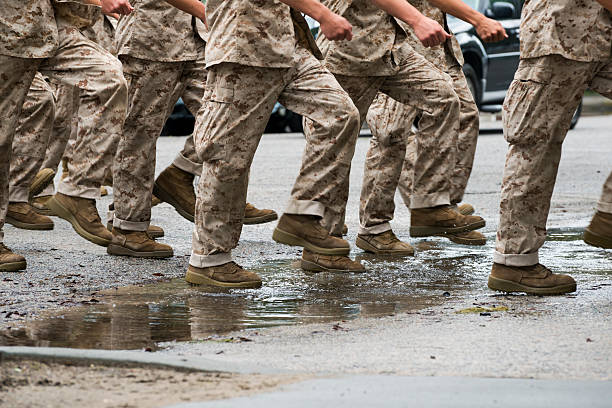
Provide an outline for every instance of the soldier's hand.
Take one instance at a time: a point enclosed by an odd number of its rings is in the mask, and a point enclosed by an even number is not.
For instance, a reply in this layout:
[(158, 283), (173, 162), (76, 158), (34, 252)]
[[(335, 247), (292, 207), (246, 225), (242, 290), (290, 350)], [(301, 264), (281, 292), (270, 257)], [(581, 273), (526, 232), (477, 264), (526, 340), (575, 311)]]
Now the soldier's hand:
[(104, 14), (113, 13), (124, 15), (128, 15), (135, 9), (130, 5), (129, 0), (101, 0), (102, 6), (102, 11)]
[(486, 42), (497, 42), (502, 40), (509, 37), (508, 36), (503, 26), (497, 21), (483, 16), (483, 19), (475, 26), (477, 33), (482, 40)]
[(413, 26), (414, 31), (417, 37), (425, 47), (433, 47), (445, 42), (445, 41), (451, 37), (437, 22), (424, 16), (418, 23)]
[(332, 12), (329, 12), (319, 20), (321, 32), (330, 40), (337, 41), (346, 40), (350, 41), (352, 38), (352, 26), (346, 19)]

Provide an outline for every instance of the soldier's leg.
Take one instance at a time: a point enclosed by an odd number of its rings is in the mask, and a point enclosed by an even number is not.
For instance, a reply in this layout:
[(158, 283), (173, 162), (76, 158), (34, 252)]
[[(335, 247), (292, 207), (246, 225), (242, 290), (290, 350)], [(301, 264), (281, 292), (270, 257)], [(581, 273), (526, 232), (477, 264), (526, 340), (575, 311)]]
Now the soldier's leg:
[[(452, 187), (449, 177), (454, 168), (456, 153), (456, 144), (459, 121), (459, 99), (454, 91), (449, 76), (439, 71), (421, 55), (407, 47), (406, 58), (400, 67), (398, 74), (386, 78), (380, 90), (399, 102), (412, 107), (420, 114), (419, 131), (416, 135), (416, 158), (414, 162), (413, 183), (411, 198), (411, 225), (410, 232), (412, 236), (446, 235), (474, 230), (485, 226), (483, 218), (461, 215), (450, 206), (450, 194)], [(390, 182), (395, 189), (400, 178), (401, 165), (400, 170), (394, 173)], [(413, 126), (411, 121), (406, 126)]]
[[(149, 227), (151, 215), (151, 200), (155, 173), (156, 151), (156, 143), (164, 123), (169, 107), (174, 101), (170, 99), (175, 86), (180, 80), (185, 62), (169, 63), (144, 60), (128, 56), (122, 56), (123, 69), (129, 88), (129, 111), (118, 147), (113, 170), (114, 190), (114, 200), (113, 241), (108, 250), (109, 254), (133, 256), (168, 257), (174, 255), (170, 246), (158, 244), (151, 240), (144, 239), (145, 233)], [(138, 246), (131, 238), (139, 239), (143, 238)]]
[[(604, 184), (601, 196), (597, 205), (597, 211), (590, 224), (585, 231), (584, 238), (585, 242), (592, 245), (604, 248), (612, 249), (612, 172)], [(589, 88), (612, 100), (612, 60), (601, 68), (589, 85)]]
[[(362, 265), (348, 258), (349, 244), (341, 236), (348, 196), (350, 168), (359, 129), (359, 113), (350, 98), (331, 73), (322, 68), (310, 52), (301, 47), (297, 47), (295, 57), (299, 61), (290, 82), (279, 98), (280, 103), (304, 117), (306, 143), (300, 171), (293, 188), (288, 206), (272, 236), (279, 242), (304, 247), (302, 268), (315, 271), (320, 270), (355, 271), (360, 272), (365, 270)], [(376, 93), (374, 89), (369, 96), (368, 105)]]
[(36, 60), (19, 58), (0, 55), (0, 98), (0, 271), (15, 271), (27, 268), (25, 258), (12, 253), (3, 243), (4, 236), (3, 229), (8, 205), (9, 189), (9, 176), (12, 148), (12, 143), (18, 119), (22, 109), (29, 88), (37, 71), (40, 61)]
[(231, 250), (237, 246), (241, 233), (246, 199), (249, 169), (268, 117), (283, 88), (288, 69), (261, 68), (229, 63), (222, 63), (209, 68), (204, 106), (199, 110), (194, 133), (194, 138), (197, 152), (202, 161), (202, 171), (198, 187), (192, 252), (186, 280), (195, 284), (207, 283), (220, 286), (259, 286), (262, 282), (257, 275), (244, 271), (232, 262)]
[[(55, 113), (55, 105), (53, 91), (41, 74), (37, 73), (30, 87), (14, 136), (10, 169), (10, 183), (9, 202), (6, 222), (18, 228), (40, 230), (53, 229), (54, 223), (49, 217), (38, 214), (34, 211), (28, 202), (31, 188), (40, 191), (53, 180), (54, 172), (50, 169), (46, 169), (37, 176), (41, 167), (52, 130)], [(37, 185), (33, 186), (34, 181)]]
[(560, 56), (555, 55), (521, 60), (505, 101), (503, 113), (504, 135), (509, 144), (501, 190), (500, 221), (498, 228), (493, 270), (489, 279), (489, 287), (497, 290), (547, 294), (563, 293), (575, 290), (575, 283), (571, 277), (563, 275), (555, 275), (539, 264), (538, 252), (546, 237), (546, 223), (561, 154), (561, 148), (575, 111), (594, 71), (594, 64), (568, 60)]
[(79, 87), (80, 104), (78, 111), (78, 128), (71, 158), (68, 164), (68, 175), (60, 181), (57, 193), (47, 204), (54, 212), (71, 223), (77, 233), (92, 242), (104, 246), (110, 244), (111, 234), (101, 223), (95, 204), (95, 199), (99, 197), (106, 164), (111, 160), (116, 150), (116, 145), (121, 133), (127, 110), (127, 84), (123, 76), (121, 64), (116, 58), (96, 44), (88, 40), (77, 30), (72, 27), (60, 27), (59, 32), (60, 45), (55, 56), (46, 61), (41, 67), (41, 73), (54, 79)]
[(31, 185), (44, 160), (45, 153), (51, 137), (55, 112), (55, 102), (52, 88), (38, 72), (32, 83), (21, 114), (15, 134), (11, 161), (10, 180), (10, 190), (9, 201), (27, 203)]
[(393, 218), (394, 209), (395, 185), (394, 181), (401, 170), (408, 140), (407, 135), (416, 114), (416, 109), (397, 102), (383, 93), (378, 95), (368, 110), (366, 119), (372, 132), (372, 136), (366, 158), (359, 210), (360, 225), (359, 234), (356, 241), (356, 245), (366, 251), (381, 254), (411, 255), (415, 252), (412, 247), (396, 238), (391, 229), (390, 222)]

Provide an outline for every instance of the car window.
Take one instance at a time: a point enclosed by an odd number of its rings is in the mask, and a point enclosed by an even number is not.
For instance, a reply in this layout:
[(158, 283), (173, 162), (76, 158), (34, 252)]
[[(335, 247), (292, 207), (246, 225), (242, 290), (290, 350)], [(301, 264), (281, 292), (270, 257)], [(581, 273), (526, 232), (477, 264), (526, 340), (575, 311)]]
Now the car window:
[(463, 0), (466, 4), (475, 10), (479, 10), (479, 0)]

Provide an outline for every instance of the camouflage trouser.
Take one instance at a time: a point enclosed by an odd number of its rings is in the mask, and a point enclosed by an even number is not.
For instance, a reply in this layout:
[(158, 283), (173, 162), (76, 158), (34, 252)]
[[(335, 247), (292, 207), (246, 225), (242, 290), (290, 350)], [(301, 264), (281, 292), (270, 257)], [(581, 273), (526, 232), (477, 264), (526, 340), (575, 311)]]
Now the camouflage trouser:
[(204, 44), (202, 40), (200, 50), (201, 59), (197, 61), (177, 62), (158, 62), (139, 59), (125, 55), (120, 57), (124, 67), (124, 72), (129, 88), (129, 112), (125, 123), (123, 135), (119, 143), (113, 171), (113, 181), (115, 210), (113, 225), (119, 228), (136, 231), (146, 231), (150, 223), (151, 211), (151, 199), (155, 173), (156, 143), (165, 121), (175, 102), (186, 88), (197, 95), (190, 98), (191, 107), (195, 109), (193, 101), (205, 91), (206, 71), (204, 59)]
[(68, 164), (69, 174), (59, 183), (58, 191), (67, 195), (93, 199), (98, 198), (107, 163), (111, 162), (116, 149), (116, 144), (121, 134), (127, 108), (127, 85), (122, 73), (121, 65), (118, 60), (100, 46), (85, 38), (81, 32), (73, 27), (64, 25), (58, 22), (60, 43), (56, 54), (41, 64), (40, 72), (55, 82), (78, 87), (79, 103), (77, 114), (78, 119), (76, 137), (73, 147), (71, 159)]
[(306, 118), (306, 145), (301, 168), (286, 213), (322, 216), (329, 214), (343, 214), (348, 194), (348, 178), (359, 127), (358, 114), (352, 102), (334, 78), (311, 53), (300, 45), (296, 45), (293, 68), (262, 68), (229, 63), (224, 63), (210, 67), (208, 75), (205, 103), (198, 115), (194, 135), (197, 151), (203, 162), (202, 175), (198, 186), (192, 254), (190, 264), (197, 267), (220, 265), (231, 261), (231, 251), (238, 243), (242, 227), (247, 192), (249, 168), (263, 132), (276, 101)]
[[(78, 119), (77, 115), (79, 104), (79, 91), (78, 87), (51, 79), (50, 82), (54, 92), (56, 104), (55, 116), (52, 133), (47, 146), (44, 159), (41, 168), (49, 168), (57, 171), (59, 165), (63, 157), (72, 155), (68, 148), (69, 141), (75, 142), (78, 125)], [(55, 194), (54, 186), (52, 183), (40, 193), (39, 196), (46, 196)]]
[(2, 229), (4, 225), (9, 200), (9, 175), (11, 159), (13, 138), (24, 102), (41, 60), (20, 58), (0, 55), (0, 172), (0, 243), (3, 242), (4, 235)]
[(44, 159), (45, 153), (52, 131), (55, 112), (55, 103), (52, 89), (41, 74), (37, 73), (28, 92), (18, 123), (13, 142), (10, 169), (10, 185), (9, 202), (28, 202), (29, 189), (34, 178), (39, 170)]
[[(380, 92), (367, 113), (367, 121), (373, 135), (370, 145), (369, 156), (383, 158), (391, 155), (396, 157), (397, 142), (405, 140), (406, 146), (405, 158), (397, 186), (406, 205), (410, 207), (415, 163), (417, 151), (417, 136), (411, 127), (420, 111), (416, 107), (400, 103)], [(451, 177), (450, 196), (451, 205), (461, 201), (472, 169), (479, 129), (479, 113), (461, 67), (454, 59), (447, 56), (443, 69), (452, 79), (452, 86), (460, 101), (459, 123), (458, 128), (459, 132), (456, 138), (456, 162), (453, 170), (449, 168)], [(378, 167), (366, 165), (360, 205), (360, 217), (361, 233), (380, 233), (392, 228), (389, 223), (393, 218), (395, 189), (392, 189), (394, 183), (384, 182), (384, 180), (397, 180), (397, 163), (391, 163), (380, 160)]]
[[(337, 75), (338, 81), (352, 98), (360, 112), (361, 120), (365, 119), (369, 108), (376, 95), (381, 92), (400, 102), (412, 107), (421, 113), (420, 128), (418, 135), (417, 152), (418, 158), (415, 163), (413, 196), (412, 197), (411, 208), (426, 208), (450, 203), (450, 184), (448, 175), (454, 167), (456, 138), (459, 125), (459, 100), (453, 89), (449, 76), (438, 70), (422, 56), (406, 44), (403, 51), (405, 57), (399, 66), (397, 75), (382, 77), (357, 77)], [(380, 194), (393, 197), (400, 175), (405, 156), (408, 132), (395, 132), (372, 139), (366, 158), (364, 182), (362, 188), (362, 198), (375, 196)], [(369, 206), (367, 201), (361, 205), (361, 213), (367, 213), (379, 219), (380, 206), (372, 201)], [(386, 121), (394, 119), (382, 111), (383, 116), (373, 118), (378, 122), (380, 127), (386, 127)], [(377, 234), (391, 228), (387, 225), (376, 225), (366, 233)], [(412, 121), (404, 124), (409, 129)]]
[[(507, 154), (501, 192), (500, 217), (494, 262), (514, 266), (530, 266), (538, 263), (538, 251), (546, 239), (546, 223), (561, 154), (562, 143), (570, 126), (571, 120), (585, 90), (589, 88), (612, 99), (612, 59), (605, 62), (581, 62), (569, 60), (556, 55), (521, 60), (505, 101), (503, 111), (504, 135), (510, 146)], [(612, 212), (611, 181), (609, 177), (598, 208), (605, 212)]]
[[(180, 97), (183, 101), (191, 113), (196, 116), (204, 102), (204, 97), (206, 81), (206, 73), (200, 78), (193, 77), (179, 83), (176, 86), (171, 99), (175, 101)], [(191, 135), (186, 138), (183, 149), (176, 157), (172, 164), (178, 168), (199, 177), (202, 170), (202, 164), (195, 149), (195, 145), (193, 135)], [(168, 113), (169, 116), (173, 108), (172, 104)]]

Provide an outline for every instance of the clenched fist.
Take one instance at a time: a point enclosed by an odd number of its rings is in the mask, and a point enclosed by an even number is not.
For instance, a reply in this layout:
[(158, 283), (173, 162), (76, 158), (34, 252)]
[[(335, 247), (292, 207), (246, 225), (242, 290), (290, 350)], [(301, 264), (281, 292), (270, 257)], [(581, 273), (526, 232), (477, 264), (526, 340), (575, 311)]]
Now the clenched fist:
[(352, 26), (346, 19), (332, 12), (328, 12), (324, 17), (319, 20), (321, 31), (329, 40), (336, 41), (346, 40), (350, 41), (352, 38)]
[(427, 17), (423, 16), (418, 23), (413, 26), (414, 31), (417, 37), (425, 47), (433, 47), (445, 42), (445, 41), (451, 37), (437, 22)]
[(128, 15), (135, 9), (130, 5), (129, 0), (101, 0), (102, 8), (102, 12), (105, 14), (115, 14)]

